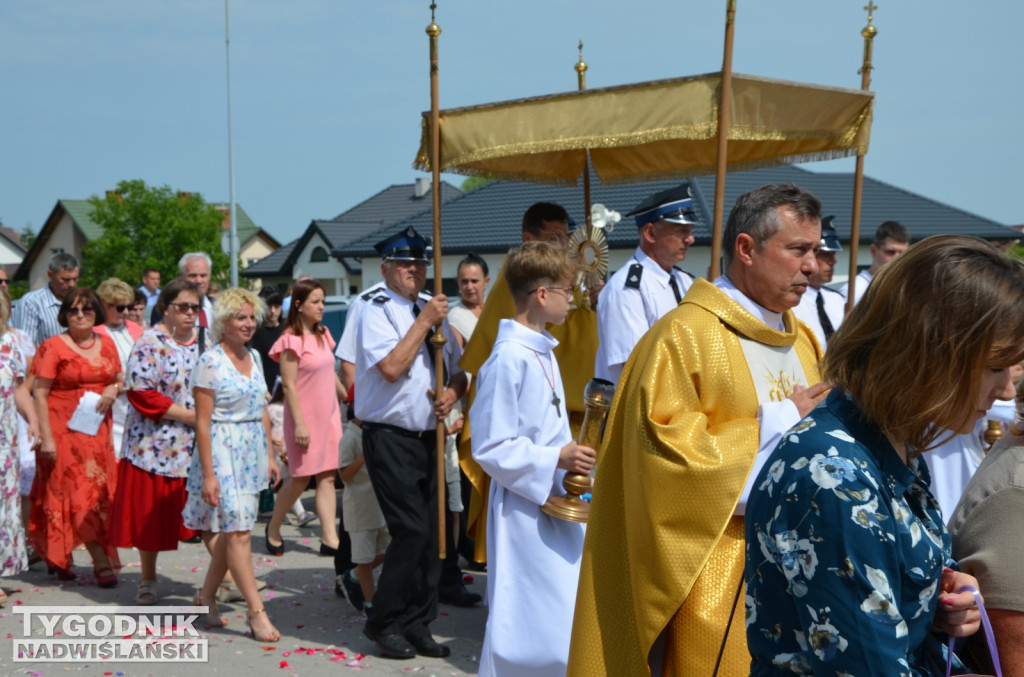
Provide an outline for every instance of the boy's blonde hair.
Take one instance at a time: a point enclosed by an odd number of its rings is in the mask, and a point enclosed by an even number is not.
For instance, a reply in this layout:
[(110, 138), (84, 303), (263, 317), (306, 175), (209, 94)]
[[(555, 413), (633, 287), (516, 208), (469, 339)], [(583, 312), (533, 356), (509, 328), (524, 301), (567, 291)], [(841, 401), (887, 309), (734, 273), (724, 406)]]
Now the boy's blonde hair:
[(531, 240), (511, 250), (504, 270), (505, 280), (511, 294), (516, 302), (524, 301), (531, 291), (539, 287), (556, 283), (565, 280), (573, 280), (577, 272), (577, 266), (570, 261), (565, 251), (548, 242)]

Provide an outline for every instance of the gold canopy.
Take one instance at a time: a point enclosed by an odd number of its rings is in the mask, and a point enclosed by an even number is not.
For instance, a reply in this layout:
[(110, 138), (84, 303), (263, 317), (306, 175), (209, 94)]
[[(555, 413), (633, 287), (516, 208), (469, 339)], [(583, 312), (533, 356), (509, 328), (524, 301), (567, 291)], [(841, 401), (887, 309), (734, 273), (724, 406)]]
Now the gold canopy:
[[(585, 168), (588, 149), (593, 168), (605, 185), (678, 178), (713, 173), (716, 163), (720, 73), (716, 73), (559, 94), (440, 111), (440, 168), (443, 172), (520, 181), (574, 185)], [(869, 142), (873, 92), (805, 84), (733, 73), (730, 108), (728, 167), (732, 171), (866, 154)], [(415, 168), (432, 171), (430, 113), (426, 111)]]

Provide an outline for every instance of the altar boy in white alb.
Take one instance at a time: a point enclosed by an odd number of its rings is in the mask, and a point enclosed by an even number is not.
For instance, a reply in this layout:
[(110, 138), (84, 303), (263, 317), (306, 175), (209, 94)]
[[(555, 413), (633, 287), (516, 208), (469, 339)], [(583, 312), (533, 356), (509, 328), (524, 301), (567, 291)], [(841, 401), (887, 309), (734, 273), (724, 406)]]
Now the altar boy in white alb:
[(473, 457), (492, 478), (487, 522), (488, 602), (490, 608), (479, 668), (479, 676), (563, 677), (566, 671), (585, 525), (559, 520), (540, 511), (550, 495), (563, 493), (561, 482), (566, 471), (589, 474), (596, 455), (594, 450), (577, 444), (571, 437), (560, 371), (552, 350), (558, 343), (544, 328), (547, 323), (562, 324), (570, 307), (575, 269), (562, 250), (546, 242), (530, 241), (512, 251), (504, 268), (505, 279), (517, 308), (513, 319), (501, 320), (493, 351), (477, 376), (477, 399), (470, 411)]

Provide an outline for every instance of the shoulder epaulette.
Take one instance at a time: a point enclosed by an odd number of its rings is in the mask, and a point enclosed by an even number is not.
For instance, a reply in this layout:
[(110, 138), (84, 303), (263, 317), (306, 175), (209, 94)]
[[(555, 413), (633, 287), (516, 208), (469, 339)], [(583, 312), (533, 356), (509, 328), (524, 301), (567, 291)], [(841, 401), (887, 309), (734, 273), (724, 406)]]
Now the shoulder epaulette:
[(826, 286), (822, 286), (819, 290), (819, 292), (826, 291), (836, 294), (845, 299), (845, 297), (843, 297), (842, 293), (835, 289)]
[(625, 288), (639, 289), (640, 288), (643, 271), (643, 266), (639, 263), (635, 263), (630, 266), (625, 283)]
[(378, 304), (382, 304), (387, 303), (391, 298), (384, 294), (380, 294), (372, 299), (374, 303)]
[(370, 301), (373, 296), (383, 291), (383, 287), (374, 287), (369, 290), (362, 295), (361, 298), (364, 301)]
[(419, 296), (427, 301), (433, 297), (433, 293), (425, 288), (419, 292)]

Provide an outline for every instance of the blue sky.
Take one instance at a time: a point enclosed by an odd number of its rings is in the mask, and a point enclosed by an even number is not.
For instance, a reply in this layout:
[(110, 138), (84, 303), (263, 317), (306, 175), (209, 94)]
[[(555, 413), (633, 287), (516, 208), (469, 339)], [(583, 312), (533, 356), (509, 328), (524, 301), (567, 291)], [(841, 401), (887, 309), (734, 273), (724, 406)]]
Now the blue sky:
[[(0, 3), (0, 219), (9, 227), (41, 226), (58, 198), (87, 198), (129, 178), (201, 193), (210, 201), (228, 200), (224, 3), (220, 0), (36, 0)], [(312, 218), (331, 218), (391, 184), (413, 182), (421, 110), (429, 109), (428, 44), (429, 2), (418, 0), (230, 0), (231, 54), (236, 199), (257, 223), (283, 242), (298, 236)], [(1024, 4), (1009, 1), (877, 0), (873, 87), (877, 97), (867, 175), (1009, 225), (1024, 223), (1018, 192), (1024, 139), (1022, 83)], [(720, 70), (726, 2), (571, 0), (439, 0), (441, 107), (454, 107), (576, 89), (576, 43), (583, 39), (589, 88)], [(734, 55), (735, 72), (835, 86), (859, 87), (865, 0), (739, 0)], [(852, 171), (852, 159), (809, 165), (813, 171)]]

